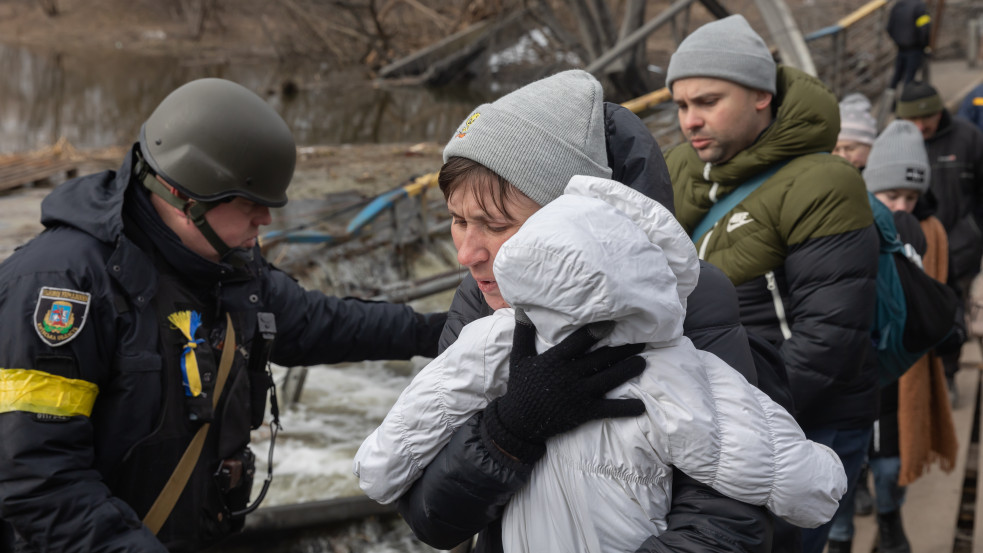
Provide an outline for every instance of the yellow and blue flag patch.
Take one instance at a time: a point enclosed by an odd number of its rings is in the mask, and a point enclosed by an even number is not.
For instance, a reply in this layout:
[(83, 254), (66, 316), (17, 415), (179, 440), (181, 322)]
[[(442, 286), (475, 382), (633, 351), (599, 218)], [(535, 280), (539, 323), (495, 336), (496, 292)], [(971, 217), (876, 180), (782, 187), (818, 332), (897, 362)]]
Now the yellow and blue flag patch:
[(201, 394), (202, 387), (200, 374), (197, 359), (195, 353), (198, 345), (204, 343), (204, 339), (195, 339), (195, 334), (201, 323), (201, 315), (196, 311), (179, 311), (169, 315), (168, 320), (188, 340), (183, 349), (181, 359), (181, 367), (184, 391), (186, 396), (197, 397)]

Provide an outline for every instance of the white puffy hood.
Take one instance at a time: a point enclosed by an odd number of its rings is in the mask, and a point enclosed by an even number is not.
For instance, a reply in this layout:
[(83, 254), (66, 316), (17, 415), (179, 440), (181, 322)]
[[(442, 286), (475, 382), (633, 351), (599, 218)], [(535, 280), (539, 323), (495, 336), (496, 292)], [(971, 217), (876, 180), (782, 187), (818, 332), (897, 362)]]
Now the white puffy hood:
[[(595, 177), (576, 176), (571, 179), (564, 194), (531, 216), (514, 235), (502, 245), (495, 259), (494, 273), (504, 299), (512, 306), (523, 309), (538, 329), (542, 347), (555, 344), (584, 324), (601, 321), (616, 321), (614, 331), (600, 345), (666, 342), (682, 336), (687, 298), (695, 287), (699, 276), (699, 262), (694, 245), (681, 226), (665, 207), (634, 190), (614, 181)], [(582, 223), (573, 228), (568, 224), (571, 219)]]

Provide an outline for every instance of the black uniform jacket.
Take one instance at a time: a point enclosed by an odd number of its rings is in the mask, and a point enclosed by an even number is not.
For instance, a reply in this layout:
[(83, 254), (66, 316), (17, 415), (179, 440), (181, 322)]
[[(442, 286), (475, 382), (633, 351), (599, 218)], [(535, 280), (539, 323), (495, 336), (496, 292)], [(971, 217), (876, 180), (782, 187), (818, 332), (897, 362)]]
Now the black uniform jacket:
[[(42, 203), (42, 221), (47, 229), (0, 265), (0, 518), (12, 525), (24, 551), (84, 552), (197, 550), (230, 530), (210, 482), (192, 480), (158, 539), (140, 522), (199, 424), (211, 417), (213, 424), (198, 466), (214, 473), (216, 463), (243, 449), (249, 438), (250, 380), (242, 374), (257, 328), (256, 313), (273, 313), (278, 328), (271, 361), (284, 366), (434, 355), (443, 316), (423, 316), (404, 306), (337, 298), (306, 290), (262, 258), (257, 247), (244, 267), (212, 263), (186, 249), (158, 217), (143, 189), (129, 179), (135, 156), (132, 150), (119, 172), (105, 172), (69, 181), (52, 192)], [(215, 361), (203, 352), (215, 347), (228, 312), (236, 331), (236, 360), (217, 409), (189, 415), (197, 408), (181, 400), (183, 340), (165, 316), (181, 308), (196, 310), (213, 332), (195, 335), (204, 391), (214, 385), (207, 376)]]

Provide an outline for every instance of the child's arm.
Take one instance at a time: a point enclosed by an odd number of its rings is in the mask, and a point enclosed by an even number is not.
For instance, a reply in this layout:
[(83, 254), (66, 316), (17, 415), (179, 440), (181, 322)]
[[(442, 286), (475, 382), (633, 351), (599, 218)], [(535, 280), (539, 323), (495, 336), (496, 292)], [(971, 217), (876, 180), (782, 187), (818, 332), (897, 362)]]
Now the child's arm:
[(464, 328), (458, 341), (425, 367), (402, 393), (382, 423), (361, 445), (354, 459), (354, 473), (359, 477), (361, 489), (371, 498), (381, 503), (391, 503), (405, 493), (425, 468), (448, 442), (456, 430), (473, 415), (485, 408), (490, 400), (504, 393), (508, 375), (508, 359), (513, 323), (511, 312), (500, 316), (486, 317), (468, 325)]
[[(656, 421), (667, 437), (670, 463), (697, 480), (734, 499), (766, 507), (775, 514), (796, 526), (815, 527), (829, 520), (835, 512), (840, 498), (846, 490), (846, 478), (840, 460), (831, 449), (808, 440), (790, 414), (713, 355), (705, 352), (696, 352), (702, 360), (702, 368), (674, 366), (670, 363), (650, 362), (650, 367), (662, 367), (651, 374), (663, 387), (655, 396), (660, 408)], [(650, 436), (654, 447), (659, 447), (658, 436)], [(695, 401), (694, 389), (703, 397)], [(685, 394), (672, 393), (680, 389), (688, 390)]]

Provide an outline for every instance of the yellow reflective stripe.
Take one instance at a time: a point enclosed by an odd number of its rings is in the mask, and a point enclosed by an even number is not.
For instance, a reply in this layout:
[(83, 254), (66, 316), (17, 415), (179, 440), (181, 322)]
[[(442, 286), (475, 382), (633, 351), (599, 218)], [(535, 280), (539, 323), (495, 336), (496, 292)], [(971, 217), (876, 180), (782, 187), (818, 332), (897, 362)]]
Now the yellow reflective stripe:
[(916, 27), (921, 27), (926, 25), (930, 23), (931, 19), (931, 17), (927, 14), (925, 14), (916, 19)]
[(0, 369), (0, 412), (22, 411), (60, 416), (90, 416), (99, 388), (94, 384), (83, 380), (67, 378), (36, 370), (16, 369)]
[(983, 106), (983, 97), (974, 97), (972, 103), (975, 106)]

